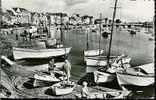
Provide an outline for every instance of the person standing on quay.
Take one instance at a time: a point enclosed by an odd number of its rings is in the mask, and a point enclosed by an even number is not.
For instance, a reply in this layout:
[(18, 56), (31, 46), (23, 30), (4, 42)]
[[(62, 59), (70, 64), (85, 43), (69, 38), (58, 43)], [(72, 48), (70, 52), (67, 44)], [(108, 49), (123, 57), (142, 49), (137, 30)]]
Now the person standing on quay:
[(66, 58), (65, 63), (63, 67), (64, 70), (67, 77), (67, 81), (69, 82), (69, 79), (71, 75), (70, 74), (71, 69), (71, 65), (69, 61), (68, 61)]

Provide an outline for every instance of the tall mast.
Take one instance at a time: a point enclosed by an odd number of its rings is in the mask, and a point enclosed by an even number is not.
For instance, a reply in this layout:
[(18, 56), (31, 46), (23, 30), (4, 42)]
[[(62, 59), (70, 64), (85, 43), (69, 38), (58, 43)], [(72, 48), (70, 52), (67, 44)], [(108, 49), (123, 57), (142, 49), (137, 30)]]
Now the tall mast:
[(60, 13), (61, 23), (60, 27), (61, 37), (61, 43), (63, 43), (63, 35), (62, 24), (63, 24), (62, 19), (63, 15), (64, 14)]
[(52, 38), (51, 37), (51, 33), (50, 29), (51, 25), (51, 19), (50, 15), (48, 15), (49, 19), (48, 22), (49, 20), (49, 33), (48, 37)]
[(1, 32), (1, 28), (2, 24), (1, 26), (2, 22), (2, 0), (0, 0), (0, 30)]
[(116, 13), (117, 0), (115, 0), (115, 4), (114, 9), (112, 23), (111, 28), (111, 32), (109, 45), (109, 49), (107, 59), (108, 57), (107, 64), (109, 65), (110, 56), (111, 50), (112, 38), (113, 31), (114, 25), (114, 21)]
[(101, 44), (100, 46), (101, 42), (101, 28), (102, 18), (102, 14), (100, 12), (100, 17), (99, 30), (100, 35), (99, 38), (99, 56), (100, 54)]
[(87, 28), (87, 45), (86, 43), (87, 47), (87, 51), (89, 48), (89, 43), (88, 42), (89, 36), (88, 32), (89, 33)]

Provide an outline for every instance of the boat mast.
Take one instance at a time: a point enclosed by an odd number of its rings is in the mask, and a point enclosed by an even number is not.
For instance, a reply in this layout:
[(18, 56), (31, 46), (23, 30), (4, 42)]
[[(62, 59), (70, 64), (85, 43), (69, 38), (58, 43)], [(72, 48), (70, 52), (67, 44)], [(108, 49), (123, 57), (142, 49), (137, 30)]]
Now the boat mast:
[(51, 38), (51, 33), (50, 29), (51, 25), (51, 18), (49, 14), (48, 18), (49, 16), (49, 33), (48, 37)]
[(61, 22), (60, 26), (61, 38), (61, 44), (63, 44), (63, 33), (62, 26), (63, 22), (62, 19), (63, 15), (64, 14), (60, 13), (60, 16), (61, 20), (60, 18)]
[(100, 17), (99, 30), (100, 35), (99, 38), (99, 54), (100, 56), (101, 47), (100, 43), (101, 45), (101, 30), (102, 18), (102, 14), (100, 12)]
[(89, 36), (88, 32), (89, 33), (87, 29), (87, 45), (86, 43), (87, 47), (87, 51), (89, 48), (89, 43), (88, 42)]
[(112, 39), (112, 35), (114, 26), (114, 21), (116, 13), (117, 0), (115, 0), (115, 4), (114, 9), (112, 22), (111, 29), (110, 40), (109, 45), (109, 49), (107, 59), (108, 57), (107, 64), (109, 65), (110, 56), (111, 50)]
[(2, 1), (0, 0), (0, 31), (1, 33), (2, 21)]

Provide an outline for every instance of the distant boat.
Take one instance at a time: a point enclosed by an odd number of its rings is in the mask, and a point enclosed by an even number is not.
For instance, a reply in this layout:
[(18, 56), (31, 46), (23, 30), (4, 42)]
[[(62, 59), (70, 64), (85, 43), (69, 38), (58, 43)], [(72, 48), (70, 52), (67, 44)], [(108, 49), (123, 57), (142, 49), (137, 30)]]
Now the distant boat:
[(136, 30), (130, 30), (130, 34), (136, 34)]
[(111, 31), (108, 26), (107, 24), (105, 28), (104, 29), (103, 31), (102, 29), (102, 36), (105, 38), (107, 38), (110, 33), (111, 35)]
[[(143, 65), (142, 69), (141, 66), (138, 66), (133, 68), (129, 68), (124, 71), (118, 72), (116, 72), (117, 78), (117, 80), (119, 84), (122, 88), (123, 90), (127, 90), (128, 88), (126, 87), (130, 86), (134, 86), (143, 87), (154, 85), (155, 81), (155, 76), (154, 71), (154, 64), (153, 64), (147, 64)], [(151, 67), (149, 68), (147, 70), (147, 67)], [(152, 65), (153, 65), (152, 67), (151, 65)]]
[(137, 30), (135, 27), (136, 26), (131, 26), (131, 28), (127, 29), (128, 32), (133, 35), (136, 34)]
[(56, 96), (69, 94), (72, 93), (75, 87), (75, 83), (70, 81), (71, 82), (64, 81), (64, 83), (62, 82), (57, 83), (53, 85), (50, 87), (52, 91), (52, 95), (56, 95)]
[(108, 38), (108, 33), (107, 32), (103, 32), (102, 35), (104, 38)]
[(151, 41), (155, 40), (155, 38), (156, 37), (152, 36), (150, 37), (149, 38), (150, 42)]
[(66, 48), (62, 48), (50, 49), (34, 49), (20, 48), (13, 47), (13, 53), (14, 59), (18, 60), (21, 59), (35, 59), (48, 58), (60, 56), (62, 56), (66, 54), (70, 54), (69, 53), (71, 49), (71, 47), (67, 48), (66, 49), (66, 53), (64, 49)]

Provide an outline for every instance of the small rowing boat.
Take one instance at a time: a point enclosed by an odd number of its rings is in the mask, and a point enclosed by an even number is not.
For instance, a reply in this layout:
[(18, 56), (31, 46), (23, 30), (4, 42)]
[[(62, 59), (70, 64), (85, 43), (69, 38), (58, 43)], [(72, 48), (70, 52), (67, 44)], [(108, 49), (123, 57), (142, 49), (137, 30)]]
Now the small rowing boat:
[(35, 80), (33, 85), (34, 87), (39, 86), (43, 86), (43, 84), (50, 83), (55, 83), (60, 81), (60, 79), (56, 78), (57, 77), (50, 75), (48, 75), (44, 74), (46, 75), (41, 75), (35, 74), (34, 77)]
[(72, 91), (73, 91), (75, 87), (75, 83), (71, 81), (67, 82), (69, 81), (66, 81), (62, 82), (64, 81), (57, 83), (53, 85), (50, 87), (52, 91), (53, 96), (54, 95), (58, 95), (56, 96), (60, 95), (64, 95), (72, 93)]

